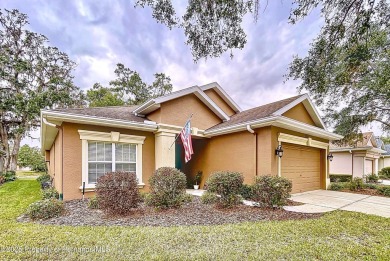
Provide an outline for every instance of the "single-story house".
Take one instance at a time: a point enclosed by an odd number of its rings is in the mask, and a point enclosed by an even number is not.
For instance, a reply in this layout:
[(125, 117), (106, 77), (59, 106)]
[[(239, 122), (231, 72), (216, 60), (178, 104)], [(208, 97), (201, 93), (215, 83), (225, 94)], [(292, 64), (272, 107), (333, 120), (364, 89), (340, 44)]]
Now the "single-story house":
[(351, 175), (354, 177), (358, 177), (362, 178), (369, 174), (377, 174), (379, 169), (379, 159), (382, 153), (385, 153), (383, 142), (378, 138), (374, 136), (373, 132), (365, 132), (360, 139), (354, 142), (353, 145), (346, 145), (342, 146), (334, 144), (331, 144), (330, 151), (333, 155), (333, 159), (330, 163), (329, 170), (331, 175)]
[(382, 153), (379, 159), (379, 170), (386, 167), (390, 167), (390, 144), (385, 144), (384, 143), (383, 148), (386, 152)]
[[(217, 82), (201, 86), (194, 86), (157, 98), (152, 99), (139, 106), (130, 106), (41, 110), (41, 147), (48, 163), (49, 174), (54, 177), (54, 185), (65, 201), (82, 197), (82, 185), (85, 184), (86, 196), (92, 196), (97, 178), (107, 172), (116, 170), (136, 172), (140, 189), (147, 191), (149, 187), (148, 180), (156, 168), (165, 166), (176, 167), (186, 174), (188, 179), (193, 179), (198, 171), (203, 171), (201, 187), (212, 172), (223, 170), (237, 171), (242, 173), (246, 183), (251, 183), (257, 175), (277, 175), (289, 178), (293, 184), (293, 192), (298, 192), (326, 188), (329, 182), (328, 163), (329, 142), (343, 137), (328, 131), (308, 95), (304, 94), (243, 111)], [(189, 162), (185, 164), (183, 148), (180, 139), (174, 140), (180, 132), (191, 114), (191, 129), (194, 154)]]

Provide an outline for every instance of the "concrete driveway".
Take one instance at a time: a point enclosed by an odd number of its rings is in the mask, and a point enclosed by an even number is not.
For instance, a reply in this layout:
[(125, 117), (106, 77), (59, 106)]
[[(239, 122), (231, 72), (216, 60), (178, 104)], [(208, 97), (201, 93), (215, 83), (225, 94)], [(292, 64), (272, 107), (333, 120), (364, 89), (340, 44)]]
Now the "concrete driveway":
[(292, 194), (291, 199), (297, 202), (305, 203), (304, 205), (296, 206), (286, 206), (285, 209), (289, 211), (307, 213), (321, 213), (336, 210), (342, 210), (358, 212), (390, 218), (390, 198), (357, 194), (326, 190), (316, 190), (307, 192)]

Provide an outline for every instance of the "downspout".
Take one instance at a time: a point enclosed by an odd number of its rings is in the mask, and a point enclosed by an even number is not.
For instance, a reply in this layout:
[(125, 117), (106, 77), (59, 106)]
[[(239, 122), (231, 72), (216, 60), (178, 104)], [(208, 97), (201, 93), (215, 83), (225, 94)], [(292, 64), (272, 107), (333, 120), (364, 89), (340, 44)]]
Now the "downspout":
[(246, 127), (246, 128), (250, 133), (255, 135), (255, 176), (258, 176), (258, 139), (257, 132), (254, 131), (249, 124)]
[(57, 129), (61, 130), (61, 158), (62, 156), (61, 163), (61, 192), (59, 195), (59, 199), (62, 200), (63, 200), (64, 182), (63, 183), (64, 179), (63, 178), (64, 174), (63, 169), (64, 171), (64, 167), (63, 158), (64, 160), (63, 153), (63, 130), (62, 126), (60, 126), (50, 122), (48, 122), (46, 118), (43, 118), (43, 122), (47, 125), (57, 128)]

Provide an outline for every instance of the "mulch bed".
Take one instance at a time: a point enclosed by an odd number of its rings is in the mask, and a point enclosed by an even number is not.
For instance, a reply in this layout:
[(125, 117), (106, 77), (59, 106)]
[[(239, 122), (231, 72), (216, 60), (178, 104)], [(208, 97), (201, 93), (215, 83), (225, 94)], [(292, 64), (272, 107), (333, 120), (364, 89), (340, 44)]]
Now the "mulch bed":
[[(89, 226), (161, 226), (165, 227), (174, 226), (203, 225), (216, 225), (234, 223), (257, 221), (284, 220), (294, 220), (319, 218), (323, 214), (309, 214), (290, 212), (280, 209), (275, 210), (241, 205), (231, 209), (217, 209), (211, 205), (206, 205), (201, 203), (199, 197), (194, 197), (193, 202), (185, 203), (180, 209), (158, 210), (141, 204), (139, 208), (135, 210), (127, 216), (113, 217), (107, 216), (102, 210), (92, 210), (87, 207), (88, 200), (74, 200), (65, 202), (65, 214), (57, 218), (53, 218), (48, 220), (36, 221), (37, 223), (51, 225)], [(18, 222), (31, 222), (25, 215), (18, 218)]]

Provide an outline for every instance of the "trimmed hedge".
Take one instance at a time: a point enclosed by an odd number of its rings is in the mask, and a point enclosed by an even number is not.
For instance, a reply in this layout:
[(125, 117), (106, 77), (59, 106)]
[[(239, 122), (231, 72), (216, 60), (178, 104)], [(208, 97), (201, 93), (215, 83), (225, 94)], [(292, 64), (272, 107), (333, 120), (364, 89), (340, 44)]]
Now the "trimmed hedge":
[(173, 208), (180, 207), (185, 200), (186, 178), (185, 174), (174, 168), (170, 167), (161, 167), (155, 171), (153, 175), (149, 180), (151, 188), (151, 192), (145, 199), (147, 205), (153, 206), (157, 208)]
[(217, 201), (217, 206), (224, 208), (229, 208), (234, 206), (240, 203), (241, 199), (240, 194), (244, 179), (241, 173), (237, 172), (227, 171), (220, 171), (212, 174), (207, 181), (207, 188), (209, 192), (214, 193), (220, 196)]
[(272, 207), (281, 206), (285, 205), (287, 200), (290, 196), (290, 192), (292, 191), (292, 182), (284, 177), (272, 176), (268, 175), (266, 176), (262, 176), (256, 177), (255, 182), (252, 188), (253, 194), (253, 200), (257, 202), (260, 206), (267, 207)]
[(352, 180), (352, 175), (346, 175), (348, 174), (343, 175), (331, 174), (328, 176), (330, 177), (330, 181), (333, 182), (351, 182)]
[(114, 214), (118, 214), (122, 215), (128, 213), (131, 209), (136, 208), (141, 201), (141, 199), (138, 187), (138, 182), (135, 173), (123, 172), (112, 172), (98, 178), (96, 186), (96, 197), (99, 204), (99, 208), (109, 213)]
[(349, 188), (350, 182), (332, 182), (329, 186), (329, 190), (338, 191), (342, 190), (346, 188)]
[(59, 199), (59, 194), (57, 190), (55, 188), (51, 187), (52, 188), (43, 189), (41, 193), (42, 195), (42, 199), (48, 199), (52, 198)]
[(386, 179), (390, 179), (390, 167), (387, 167), (383, 168), (378, 172), (379, 176), (380, 176)]
[(387, 197), (390, 197), (390, 186), (381, 186), (383, 187), (379, 187), (377, 190), (379, 193)]
[(64, 211), (64, 207), (63, 202), (58, 200), (54, 198), (50, 198), (52, 199), (47, 199), (38, 201), (31, 204), (28, 208), (26, 213), (32, 220), (41, 219), (47, 219), (60, 216)]

